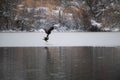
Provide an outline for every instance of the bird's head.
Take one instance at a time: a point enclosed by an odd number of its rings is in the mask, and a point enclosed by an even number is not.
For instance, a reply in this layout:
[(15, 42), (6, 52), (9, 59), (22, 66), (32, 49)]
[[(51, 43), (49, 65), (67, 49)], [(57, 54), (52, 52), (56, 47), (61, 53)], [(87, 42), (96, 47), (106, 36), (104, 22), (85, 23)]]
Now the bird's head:
[(49, 38), (48, 37), (44, 37), (43, 41), (44, 40), (47, 42)]

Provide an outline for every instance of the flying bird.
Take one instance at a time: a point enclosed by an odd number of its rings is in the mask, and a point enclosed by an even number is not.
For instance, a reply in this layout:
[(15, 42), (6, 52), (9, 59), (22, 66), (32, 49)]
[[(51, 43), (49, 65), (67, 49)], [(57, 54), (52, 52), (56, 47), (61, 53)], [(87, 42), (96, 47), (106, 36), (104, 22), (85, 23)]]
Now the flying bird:
[(49, 40), (49, 36), (51, 33), (53, 29), (54, 31), (54, 27), (51, 27), (47, 29), (45, 28), (44, 30), (47, 35), (48, 36), (44, 37), (44, 40), (47, 41)]

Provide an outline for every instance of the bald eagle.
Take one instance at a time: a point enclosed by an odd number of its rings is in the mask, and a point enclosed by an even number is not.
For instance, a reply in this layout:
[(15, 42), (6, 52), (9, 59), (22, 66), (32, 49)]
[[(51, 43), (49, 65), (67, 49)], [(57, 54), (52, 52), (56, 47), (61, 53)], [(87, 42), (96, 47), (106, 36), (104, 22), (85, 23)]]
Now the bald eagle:
[(51, 27), (47, 29), (45, 27), (44, 30), (47, 35), (48, 36), (44, 37), (44, 40), (47, 41), (49, 40), (49, 36), (51, 33), (53, 29), (54, 31), (54, 27)]

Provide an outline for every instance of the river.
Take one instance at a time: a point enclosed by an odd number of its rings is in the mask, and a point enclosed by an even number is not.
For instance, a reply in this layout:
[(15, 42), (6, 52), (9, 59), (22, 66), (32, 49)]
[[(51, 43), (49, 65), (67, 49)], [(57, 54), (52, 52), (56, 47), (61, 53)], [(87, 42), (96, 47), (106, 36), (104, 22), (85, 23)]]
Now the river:
[(0, 80), (120, 80), (120, 47), (1, 47), (0, 50)]

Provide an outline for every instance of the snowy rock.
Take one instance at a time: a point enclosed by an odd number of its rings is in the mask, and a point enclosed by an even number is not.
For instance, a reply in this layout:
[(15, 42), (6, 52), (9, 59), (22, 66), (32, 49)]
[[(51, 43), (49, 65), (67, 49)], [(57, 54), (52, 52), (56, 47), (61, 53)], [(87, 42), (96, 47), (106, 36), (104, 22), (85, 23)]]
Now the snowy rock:
[(52, 26), (56, 27), (60, 27), (60, 24), (55, 24)]
[(54, 32), (58, 32), (55, 28), (53, 31)]
[(97, 27), (100, 28), (102, 27), (102, 24), (95, 21), (96, 20), (91, 20), (91, 23), (92, 25)]
[(18, 8), (21, 8), (25, 6), (22, 4), (17, 5)]
[(52, 10), (52, 15), (58, 16), (59, 14), (59, 10)]
[(33, 9), (34, 8), (27, 8), (27, 12), (30, 13)]
[(67, 27), (60, 27), (56, 30), (59, 32), (63, 32), (67, 31)]
[(70, 30), (70, 32), (76, 32), (76, 30)]
[(73, 16), (73, 14), (71, 13), (64, 13), (64, 17), (67, 17), (67, 19), (72, 20)]
[(68, 16), (73, 16), (73, 14), (72, 13), (68, 13)]
[(17, 15), (14, 19), (14, 20), (18, 20), (18, 16)]
[(115, 28), (111, 30), (114, 32), (116, 32), (120, 31), (120, 29), (119, 28)]
[(40, 32), (46, 32), (42, 29), (37, 30)]
[(79, 6), (79, 3), (74, 1), (71, 1), (70, 4), (75, 6)]
[(28, 21), (30, 19), (28, 18), (24, 18), (25, 21)]
[(40, 19), (40, 22), (45, 23), (46, 21), (46, 19)]
[(18, 6), (17, 4), (17, 8), (20, 10), (23, 10), (24, 9), (24, 5), (23, 4), (19, 4)]
[(105, 31), (110, 31), (112, 29), (108, 28), (104, 28)]
[(46, 7), (38, 7), (34, 10), (38, 11), (45, 10), (43, 11), (48, 11), (48, 8)]

